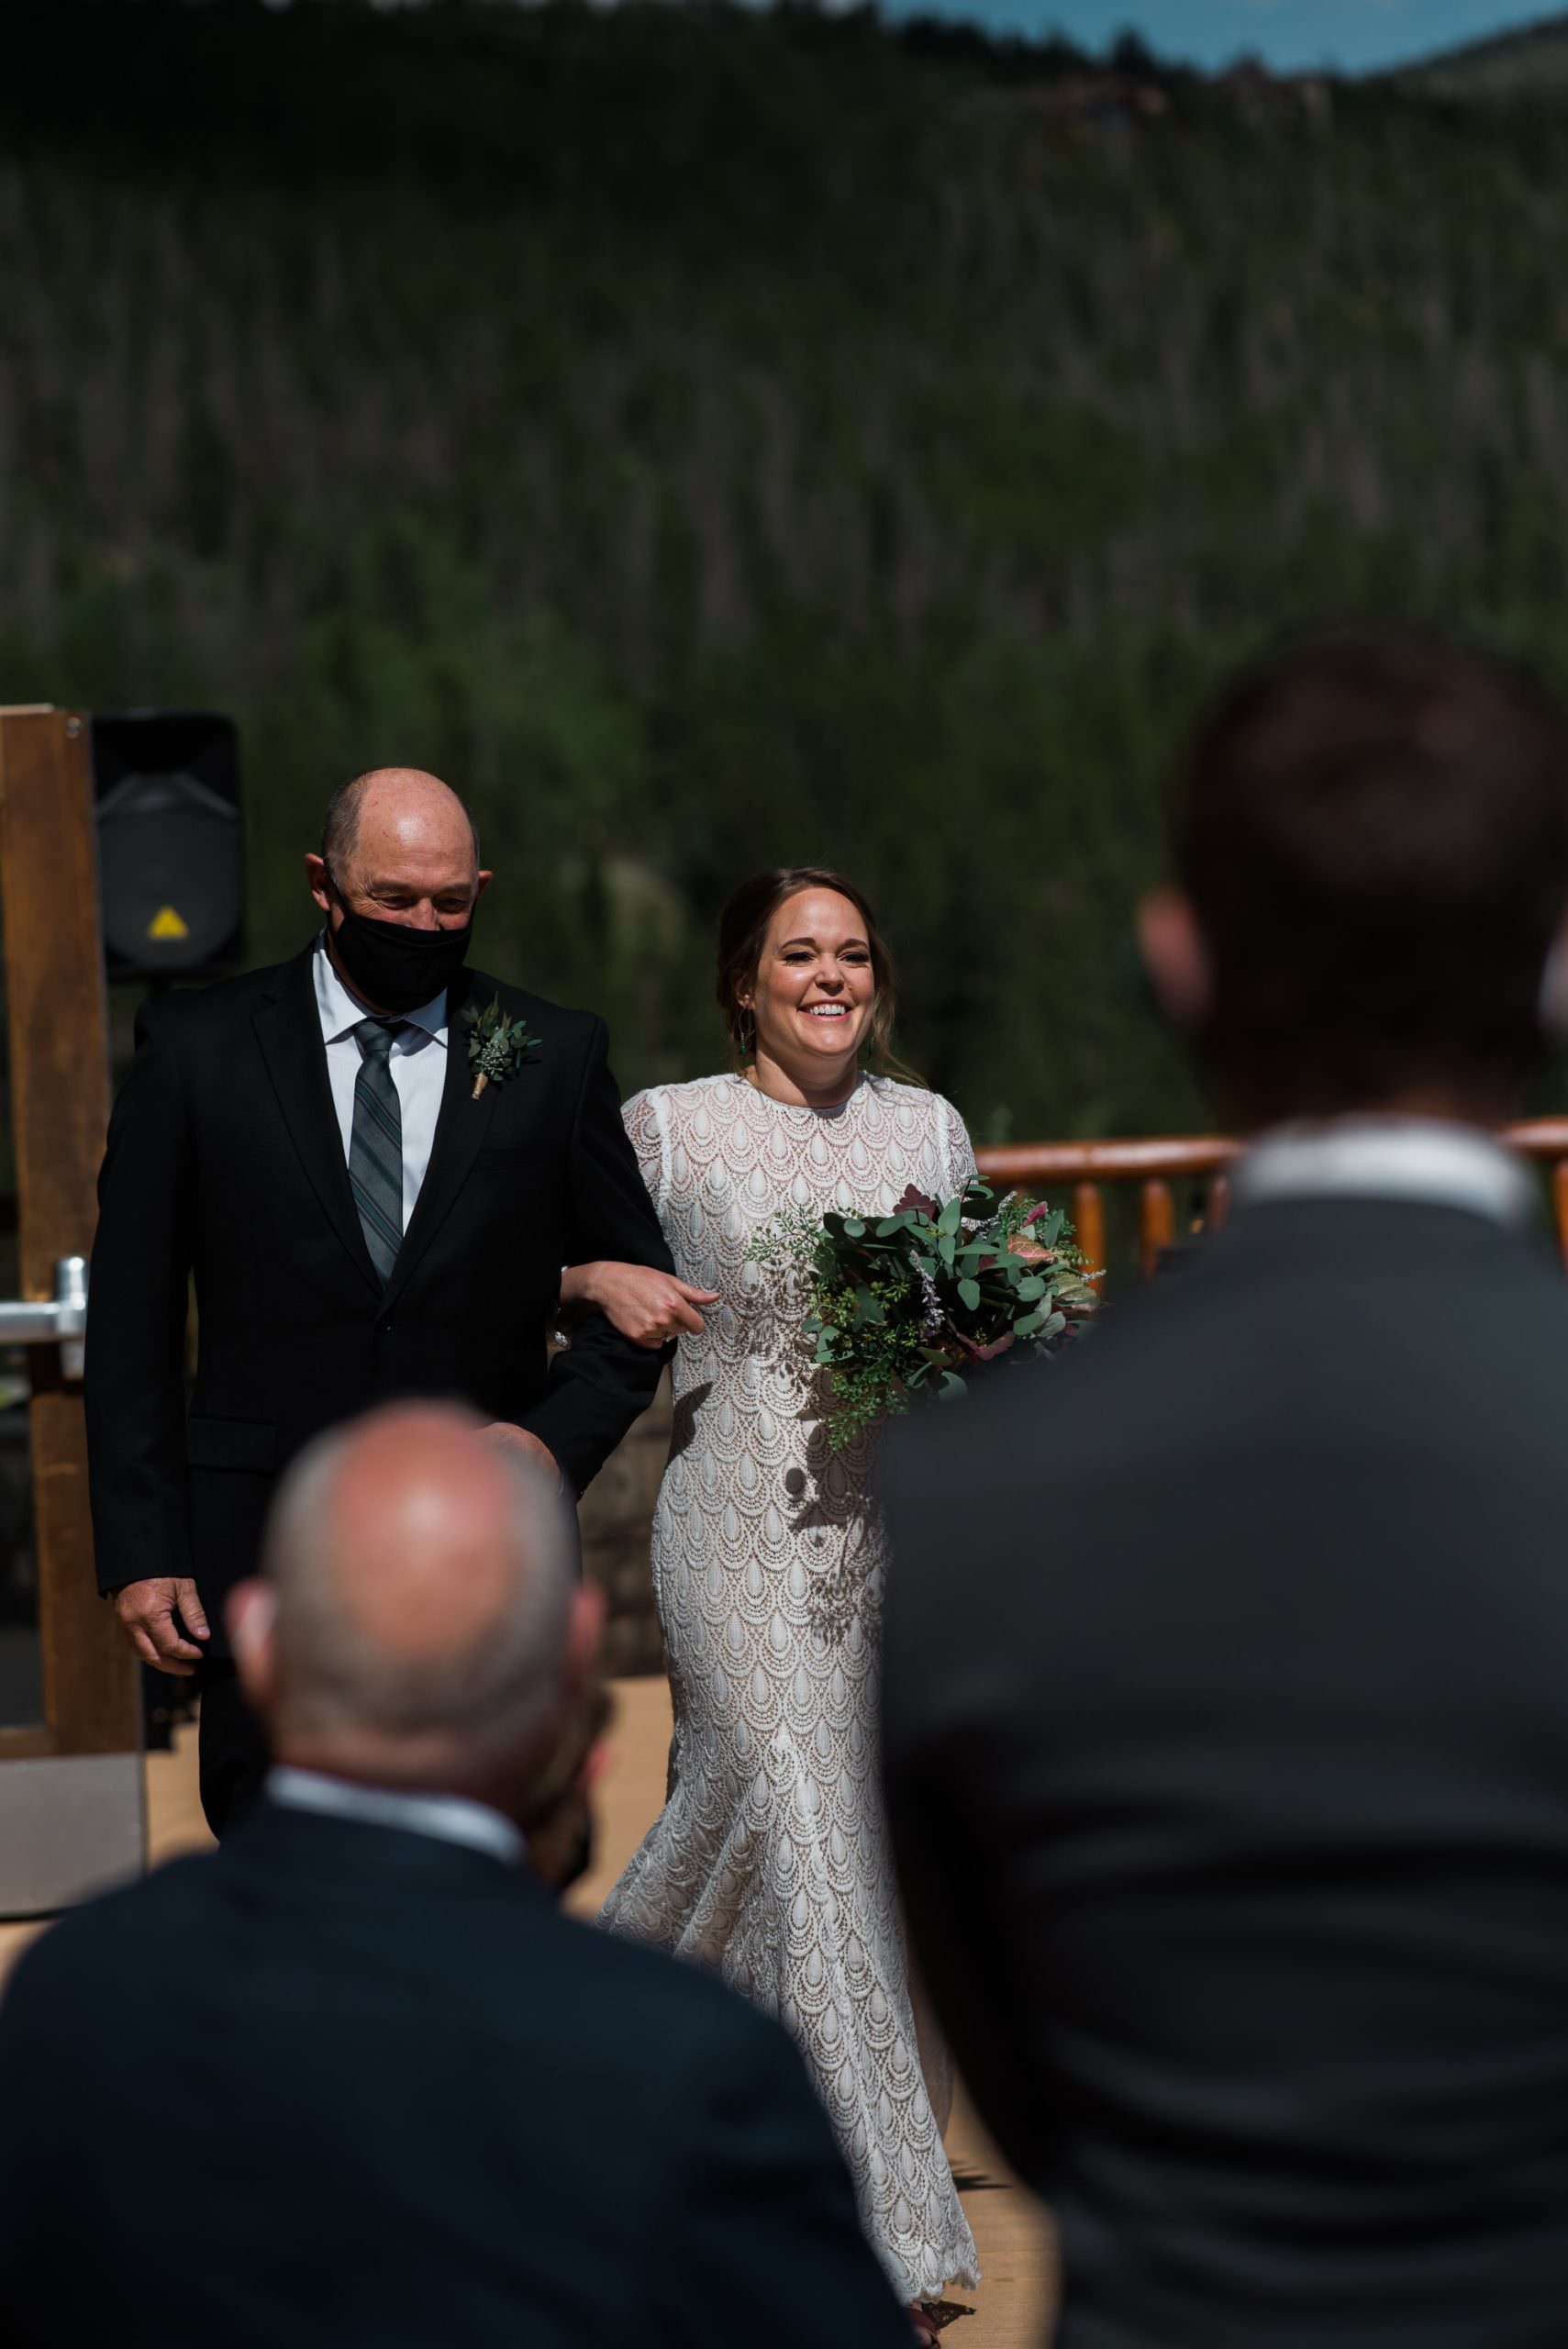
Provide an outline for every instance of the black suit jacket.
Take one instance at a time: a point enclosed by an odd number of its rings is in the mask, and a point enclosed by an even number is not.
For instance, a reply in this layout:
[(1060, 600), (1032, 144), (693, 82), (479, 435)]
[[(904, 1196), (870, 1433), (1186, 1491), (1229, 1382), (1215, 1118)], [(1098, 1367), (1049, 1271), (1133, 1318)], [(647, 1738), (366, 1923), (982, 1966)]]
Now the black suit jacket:
[(889, 1798), (914, 1938), (972, 2087), (1003, 2148), (1061, 2220), (1069, 2349), (1561, 2349), (1568, 2335), (1568, 1289), (1535, 1240), (1444, 1208), (1307, 1201), (1247, 1209), (1183, 1272), (1113, 1311), (1073, 1360), (1016, 1375), (893, 1449), (885, 1730)]
[[(537, 1433), (580, 1492), (654, 1394), (662, 1362), (592, 1316), (547, 1367), (547, 1339), (562, 1264), (599, 1257), (671, 1264), (623, 1126), (602, 1021), (471, 973), (450, 992), (453, 1009), (495, 997), (540, 1041), (519, 1072), (473, 1100), (464, 1030), (454, 1016), (432, 1158), (389, 1284), (384, 1288), (366, 1250), (348, 1180), (307, 951), (284, 966), (149, 1002), (139, 1016), (137, 1054), (111, 1119), (93, 1259), (85, 1393), (96, 1565), (104, 1590), (149, 1575), (194, 1574), (219, 1642), (222, 1596), (253, 1567), (272, 1486), (293, 1455), (318, 1431), (377, 1402), (406, 1396), (450, 1398)], [(188, 1420), (183, 1364), (188, 1288), (194, 1272), (199, 1360)]]
[(858, 2229), (850, 2181), (798, 2056), (784, 2032), (705, 1974), (563, 1918), (523, 1870), (428, 1836), (262, 1806), (215, 1854), (183, 1860), (66, 1918), (23, 1957), (0, 2015), (0, 2279), (9, 2338), (72, 2345), (202, 2343), (204, 2349), (628, 2349), (904, 2348), (907, 2326)]

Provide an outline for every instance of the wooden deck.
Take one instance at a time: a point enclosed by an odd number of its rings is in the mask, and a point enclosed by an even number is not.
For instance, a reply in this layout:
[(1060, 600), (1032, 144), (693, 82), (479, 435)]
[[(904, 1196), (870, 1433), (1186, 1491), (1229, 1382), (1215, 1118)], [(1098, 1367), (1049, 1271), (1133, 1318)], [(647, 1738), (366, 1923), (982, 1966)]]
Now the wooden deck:
[[(980, 2293), (954, 2296), (975, 2304), (975, 2315), (956, 2321), (943, 2338), (957, 2349), (1038, 2349), (1044, 2336), (1050, 2250), (1038, 2209), (1006, 2174), (961, 2096), (947, 2143), (979, 2248), (984, 2281)], [(662, 1680), (640, 1679), (617, 1684), (617, 1714), (609, 1767), (601, 1787), (598, 1864), (573, 1898), (573, 1907), (591, 1914), (651, 1823), (662, 1799), (669, 1731), (668, 1696)], [(193, 1733), (186, 1732), (173, 1753), (150, 1755), (147, 1764), (150, 1841), (154, 1861), (209, 1843), (196, 1795)], [(34, 1929), (0, 1926), (0, 1976)]]

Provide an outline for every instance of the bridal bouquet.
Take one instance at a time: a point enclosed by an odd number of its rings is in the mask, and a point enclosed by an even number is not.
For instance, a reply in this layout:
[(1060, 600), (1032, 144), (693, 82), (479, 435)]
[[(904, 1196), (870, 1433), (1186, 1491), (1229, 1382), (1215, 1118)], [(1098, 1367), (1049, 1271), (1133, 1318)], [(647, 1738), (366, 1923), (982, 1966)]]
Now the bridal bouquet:
[(879, 1218), (829, 1212), (817, 1220), (802, 1210), (785, 1211), (754, 1239), (748, 1255), (767, 1267), (801, 1276), (806, 1288), (806, 1334), (814, 1341), (816, 1363), (828, 1372), (828, 1434), (836, 1450), (923, 1392), (961, 1395), (973, 1370), (1009, 1353), (1024, 1359), (1055, 1351), (1098, 1303), (1065, 1214), (1011, 1193), (998, 1203), (990, 1186), (976, 1179), (961, 1196), (940, 1204), (910, 1187), (892, 1213)]

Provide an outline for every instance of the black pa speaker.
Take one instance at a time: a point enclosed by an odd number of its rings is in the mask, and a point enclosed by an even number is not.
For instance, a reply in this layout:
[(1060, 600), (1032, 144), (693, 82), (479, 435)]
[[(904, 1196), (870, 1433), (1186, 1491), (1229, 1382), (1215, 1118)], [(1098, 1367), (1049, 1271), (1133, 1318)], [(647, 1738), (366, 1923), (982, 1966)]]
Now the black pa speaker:
[(109, 978), (217, 975), (242, 960), (244, 861), (237, 730), (227, 717), (200, 711), (137, 710), (93, 716), (92, 733), (102, 908)]

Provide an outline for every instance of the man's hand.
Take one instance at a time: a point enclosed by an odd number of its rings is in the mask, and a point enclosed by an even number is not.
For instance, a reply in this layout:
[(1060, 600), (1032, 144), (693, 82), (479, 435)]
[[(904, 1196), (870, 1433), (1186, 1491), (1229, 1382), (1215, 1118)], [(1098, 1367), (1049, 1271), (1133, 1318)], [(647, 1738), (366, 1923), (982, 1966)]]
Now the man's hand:
[[(113, 1594), (117, 1616), (132, 1648), (141, 1661), (172, 1676), (192, 1676), (204, 1650), (193, 1642), (207, 1642), (210, 1631), (194, 1580), (188, 1577), (153, 1577), (123, 1585)], [(192, 1638), (183, 1637), (175, 1619), (175, 1609)]]
[(512, 1423), (490, 1422), (478, 1431), (481, 1435), (529, 1458), (551, 1479), (559, 1492), (563, 1494), (567, 1491), (566, 1480), (554, 1455), (541, 1441), (528, 1431)]

